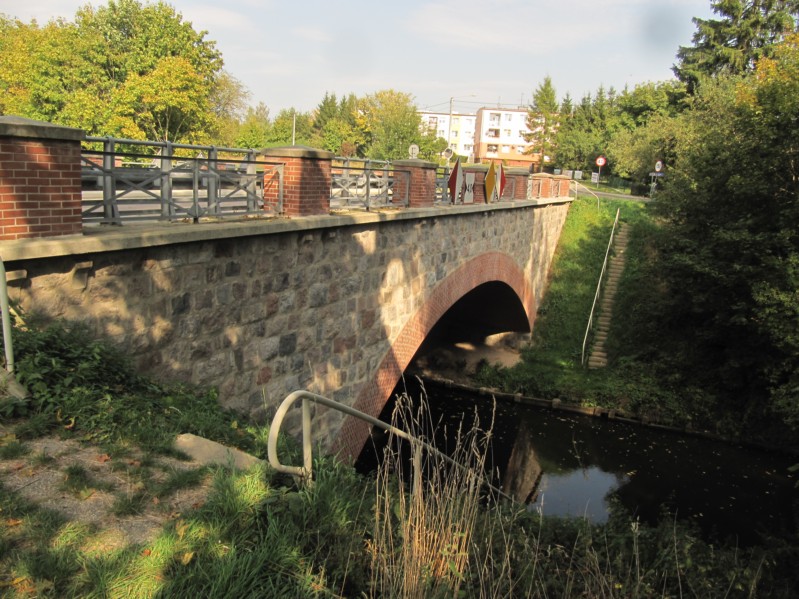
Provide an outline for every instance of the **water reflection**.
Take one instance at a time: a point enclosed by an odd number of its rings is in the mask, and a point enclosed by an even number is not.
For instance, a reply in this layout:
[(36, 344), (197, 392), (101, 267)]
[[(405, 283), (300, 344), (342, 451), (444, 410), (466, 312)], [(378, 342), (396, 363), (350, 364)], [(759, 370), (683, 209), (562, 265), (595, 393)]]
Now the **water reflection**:
[(655, 523), (664, 512), (695, 520), (707, 537), (736, 537), (741, 544), (755, 542), (760, 534), (781, 535), (795, 534), (799, 511), (794, 479), (787, 469), (795, 460), (782, 456), (616, 422), (503, 403), (495, 404), (483, 396), (466, 397), (447, 388), (426, 384), (432, 422), (439, 424), (436, 442), (442, 447), (448, 444), (443, 429), (454, 430), (463, 418), (468, 427), (475, 413), (482, 423), (494, 421), (490, 460), (494, 480), (509, 495), (546, 515), (585, 516), (596, 522), (603, 522), (617, 505), (644, 521)]

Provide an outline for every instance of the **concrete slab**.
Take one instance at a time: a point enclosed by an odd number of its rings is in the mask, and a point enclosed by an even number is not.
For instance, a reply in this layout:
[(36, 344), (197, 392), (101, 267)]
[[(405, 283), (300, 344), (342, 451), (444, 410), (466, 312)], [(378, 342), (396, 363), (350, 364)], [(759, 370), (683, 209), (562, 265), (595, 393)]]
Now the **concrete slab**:
[(228, 466), (238, 469), (245, 470), (256, 464), (264, 463), (264, 461), (235, 448), (231, 448), (193, 434), (181, 434), (176, 439), (174, 447), (190, 456), (193, 460), (205, 465), (217, 465)]

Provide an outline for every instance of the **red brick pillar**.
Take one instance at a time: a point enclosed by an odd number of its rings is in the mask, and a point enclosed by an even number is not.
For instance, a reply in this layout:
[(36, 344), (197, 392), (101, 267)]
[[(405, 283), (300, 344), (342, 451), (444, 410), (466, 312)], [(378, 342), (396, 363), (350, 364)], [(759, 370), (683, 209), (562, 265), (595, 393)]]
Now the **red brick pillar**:
[(557, 191), (553, 193), (553, 197), (569, 197), (569, 190), (570, 182), (569, 178), (563, 175), (555, 176), (553, 183)]
[(82, 130), (14, 116), (0, 116), (0, 240), (8, 240), (82, 234), (81, 204), (81, 140), (86, 136)]
[(539, 189), (538, 197), (543, 198), (552, 198), (552, 175), (545, 173), (537, 173), (533, 175), (534, 182), (538, 181)]
[(403, 202), (407, 196), (409, 207), (431, 207), (435, 204), (436, 184), (436, 164), (416, 159), (391, 161), (394, 169), (394, 202)]
[(472, 166), (464, 167), (464, 174), (469, 173), (475, 173), (474, 190), (474, 203), (477, 204), (479, 203), (486, 204), (485, 181), (489, 166), (473, 165)]
[(274, 177), (264, 183), (264, 205), (288, 216), (293, 217), (328, 214), (330, 210), (331, 180), (331, 164), (334, 157), (333, 153), (304, 146), (288, 146), (264, 149), (260, 153), (269, 161), (283, 162), (283, 197), (281, 210), (279, 194), (280, 190), (279, 179)]
[(514, 200), (522, 200), (527, 199), (527, 186), (529, 178), (529, 170), (525, 168), (509, 168), (505, 170), (508, 181), (508, 188), (504, 197)]

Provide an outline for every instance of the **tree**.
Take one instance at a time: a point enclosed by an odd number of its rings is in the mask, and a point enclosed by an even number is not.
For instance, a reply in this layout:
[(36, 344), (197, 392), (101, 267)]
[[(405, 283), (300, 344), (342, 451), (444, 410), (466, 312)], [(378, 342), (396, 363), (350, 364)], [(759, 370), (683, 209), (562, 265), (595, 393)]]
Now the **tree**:
[(544, 162), (550, 154), (555, 144), (555, 139), (559, 125), (559, 108), (556, 95), (556, 91), (549, 76), (547, 76), (534, 92), (531, 105), (528, 110), (527, 126), (531, 133), (525, 135), (525, 139), (531, 144), (530, 153), (540, 155), (539, 170), (543, 172)]
[(245, 86), (237, 79), (225, 71), (221, 71), (211, 91), (209, 99), (210, 109), (213, 115), (212, 135), (218, 144), (225, 146), (235, 145), (235, 139), (242, 121), (246, 118), (248, 109), (247, 101), (249, 97), (249, 93)]
[(676, 164), (670, 171), (671, 183), (658, 204), (668, 228), (658, 248), (659, 302), (644, 304), (654, 310), (659, 327), (653, 331), (654, 362), (671, 361), (683, 387), (698, 385), (714, 390), (718, 400), (737, 412), (742, 423), (767, 415), (799, 428), (799, 269), (799, 147), (799, 36), (792, 36), (773, 50), (772, 57), (759, 60), (754, 73), (741, 77), (722, 77), (704, 83), (698, 91), (694, 109), (687, 113), (678, 143)]
[(367, 135), (366, 155), (373, 159), (390, 160), (406, 158), (409, 145), (420, 141), (420, 133), (421, 119), (409, 94), (392, 90), (381, 90), (362, 99), (359, 104), (358, 122)]
[(248, 108), (247, 113), (243, 121), (238, 128), (235, 140), (236, 147), (247, 148), (262, 148), (266, 146), (269, 140), (269, 132), (270, 128), (269, 115), (269, 110), (265, 104), (261, 102), (255, 107)]
[(770, 56), (776, 44), (780, 43), (787, 34), (796, 31), (799, 17), (799, 0), (715, 0), (710, 3), (714, 11), (722, 19), (693, 19), (697, 29), (693, 37), (693, 46), (680, 48), (677, 55), (678, 64), (673, 67), (674, 74), (693, 91), (703, 79), (721, 74), (735, 75), (752, 71), (760, 58)]
[(159, 138), (175, 141), (199, 141), (214, 133), (214, 109), (219, 107), (213, 100), (222, 71), (222, 59), (213, 42), (205, 39), (205, 32), (198, 32), (166, 3), (142, 4), (134, 0), (110, 0), (108, 5), (97, 8), (87, 5), (77, 11), (75, 22), (52, 21), (43, 27), (0, 18), (3, 35), (0, 42), (0, 111), (82, 128), (92, 135)]

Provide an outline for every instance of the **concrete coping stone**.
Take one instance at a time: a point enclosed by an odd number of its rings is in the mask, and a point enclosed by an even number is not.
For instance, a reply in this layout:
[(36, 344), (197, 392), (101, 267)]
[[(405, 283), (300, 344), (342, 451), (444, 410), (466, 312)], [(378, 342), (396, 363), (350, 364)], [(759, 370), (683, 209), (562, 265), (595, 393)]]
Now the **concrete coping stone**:
[(438, 166), (435, 163), (418, 159), (404, 159), (402, 160), (395, 160), (390, 163), (394, 166), (405, 167), (412, 167), (421, 168), (434, 169)]
[(478, 165), (470, 165), (462, 167), (465, 172), (485, 172), (487, 173), (489, 169), (489, 165), (480, 164)]
[(463, 214), (509, 210), (570, 203), (574, 198), (565, 196), (556, 198), (544, 198), (496, 202), (491, 204), (476, 204), (421, 207), (387, 211), (355, 211), (290, 218), (284, 217), (203, 222), (196, 224), (185, 222), (172, 223), (166, 222), (138, 223), (119, 226), (98, 225), (84, 226), (83, 234), (4, 241), (0, 246), (0, 257), (5, 263), (63, 256), (81, 256), (94, 253), (129, 250), (178, 244), (267, 235), (314, 231), (399, 221), (455, 216)]
[(507, 175), (529, 175), (530, 173), (529, 169), (524, 167), (508, 167), (504, 169)]
[(532, 176), (534, 178), (555, 178), (555, 175), (553, 175), (549, 173), (533, 173)]
[(195, 461), (205, 465), (216, 465), (227, 466), (242, 470), (246, 470), (257, 464), (263, 464), (264, 461), (244, 452), (198, 436), (193, 434), (181, 434), (176, 439), (174, 445), (176, 449), (188, 455)]
[(58, 125), (42, 121), (11, 115), (0, 116), (0, 137), (13, 137), (33, 139), (45, 139), (67, 141), (79, 141), (85, 139), (85, 132), (80, 129)]
[(259, 153), (267, 157), (302, 158), (325, 160), (333, 160), (335, 154), (328, 151), (301, 145), (295, 146), (285, 146), (261, 149)]

